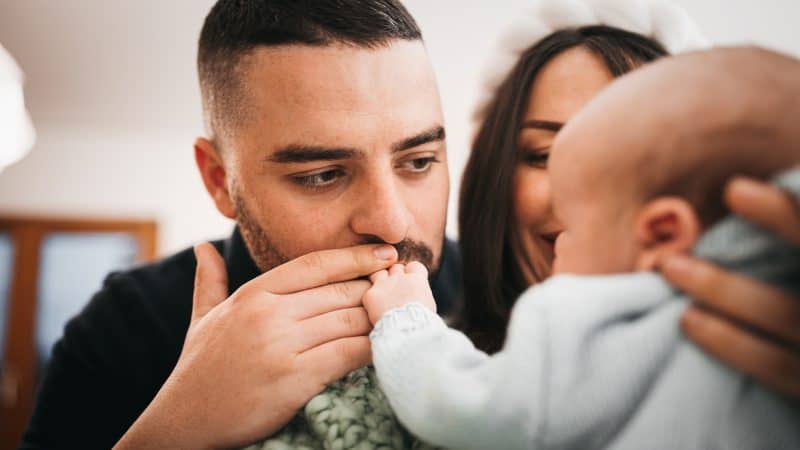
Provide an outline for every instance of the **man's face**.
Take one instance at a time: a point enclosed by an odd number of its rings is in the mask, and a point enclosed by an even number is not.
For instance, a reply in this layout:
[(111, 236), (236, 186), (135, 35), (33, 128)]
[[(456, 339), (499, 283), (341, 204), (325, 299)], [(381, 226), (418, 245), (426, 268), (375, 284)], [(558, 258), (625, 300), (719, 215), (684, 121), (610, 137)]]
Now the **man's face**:
[(401, 259), (417, 259), (435, 270), (438, 266), (443, 243), (449, 183), (441, 106), (433, 74), (422, 42), (397, 41), (378, 50), (343, 46), (291, 46), (258, 48), (247, 61), (242, 74), (247, 100), (245, 119), (226, 136), (223, 153), (228, 191), (235, 215), (251, 253), (260, 269), (264, 271), (309, 252), (376, 242), (399, 244)]

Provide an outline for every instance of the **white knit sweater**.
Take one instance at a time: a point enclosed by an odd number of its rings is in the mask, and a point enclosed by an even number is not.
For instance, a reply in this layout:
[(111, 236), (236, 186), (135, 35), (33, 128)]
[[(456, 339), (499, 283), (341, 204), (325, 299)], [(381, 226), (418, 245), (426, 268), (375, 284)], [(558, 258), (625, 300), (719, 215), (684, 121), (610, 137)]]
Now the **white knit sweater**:
[[(440, 318), (418, 303), (390, 311), (379, 321), (371, 335), (374, 363), (382, 387), (401, 422), (413, 433), (433, 445), (454, 449), (726, 449), (800, 449), (800, 404), (780, 396), (708, 357), (681, 335), (678, 322), (688, 300), (670, 288), (659, 275), (649, 273), (589, 277), (559, 275), (527, 291), (514, 307), (504, 349), (493, 357), (477, 350), (463, 334), (447, 327)], [(792, 248), (733, 217), (715, 227), (701, 241), (696, 253), (791, 290), (800, 284), (800, 249)], [(794, 171), (788, 186), (800, 197), (800, 171)]]

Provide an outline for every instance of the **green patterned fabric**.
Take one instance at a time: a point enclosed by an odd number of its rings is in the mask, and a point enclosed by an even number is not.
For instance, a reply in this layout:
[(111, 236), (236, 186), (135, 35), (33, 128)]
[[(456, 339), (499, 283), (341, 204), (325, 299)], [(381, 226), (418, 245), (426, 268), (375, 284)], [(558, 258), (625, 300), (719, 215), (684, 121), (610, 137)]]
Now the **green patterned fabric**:
[(316, 396), (294, 417), (292, 421), (277, 434), (259, 443), (249, 446), (245, 450), (410, 450), (433, 450), (435, 448), (421, 442), (409, 434), (397, 420), (385, 396), (379, 388), (374, 368), (370, 366), (353, 372), (345, 378), (327, 387), (325, 391)]

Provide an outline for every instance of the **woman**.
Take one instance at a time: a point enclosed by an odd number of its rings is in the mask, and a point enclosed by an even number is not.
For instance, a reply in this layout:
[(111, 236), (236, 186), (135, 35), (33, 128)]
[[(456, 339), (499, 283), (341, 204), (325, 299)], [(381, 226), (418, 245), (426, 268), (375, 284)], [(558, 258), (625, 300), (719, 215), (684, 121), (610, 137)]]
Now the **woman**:
[[(653, 60), (672, 53), (702, 46), (702, 42), (683, 13), (663, 5), (640, 1), (631, 2), (628, 8), (611, 11), (602, 8), (607, 2), (548, 2), (519, 31), (511, 33), (518, 47), (526, 47), (510, 71), (501, 73), (490, 100), (479, 112), (481, 120), (463, 179), (459, 217), (461, 250), (464, 263), (465, 297), (462, 309), (455, 317), (455, 325), (462, 329), (480, 349), (492, 353), (501, 348), (513, 303), (524, 290), (548, 276), (553, 262), (553, 244), (560, 228), (550, 208), (547, 162), (549, 146), (562, 125), (612, 79)], [(690, 308), (684, 316), (683, 327), (690, 338), (722, 361), (785, 393), (800, 397), (800, 346), (798, 301), (770, 288), (685, 257), (675, 257), (664, 265), (664, 275), (716, 313)], [(737, 180), (728, 191), (730, 208), (800, 245), (800, 213), (781, 193), (749, 180)], [(545, 36), (528, 30), (552, 21), (559, 30)], [(754, 332), (740, 322), (761, 330)], [(651, 38), (627, 29), (656, 36)], [(661, 22), (646, 23), (649, 17)]]

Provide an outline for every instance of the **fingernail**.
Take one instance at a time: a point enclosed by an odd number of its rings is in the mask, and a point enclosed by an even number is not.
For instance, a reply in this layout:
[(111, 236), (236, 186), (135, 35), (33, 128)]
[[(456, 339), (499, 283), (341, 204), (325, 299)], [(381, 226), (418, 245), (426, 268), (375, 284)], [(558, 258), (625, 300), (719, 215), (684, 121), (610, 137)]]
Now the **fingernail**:
[(391, 260), (395, 258), (397, 254), (396, 250), (393, 246), (389, 245), (385, 245), (379, 247), (374, 250), (374, 253), (377, 258), (381, 260)]
[(688, 257), (681, 255), (677, 255), (671, 257), (667, 259), (664, 265), (664, 270), (671, 273), (676, 274), (684, 274), (688, 273), (691, 269), (691, 261)]
[(764, 188), (760, 183), (749, 178), (738, 176), (731, 182), (730, 187), (731, 190), (736, 192), (737, 196), (752, 198), (757, 198)]

